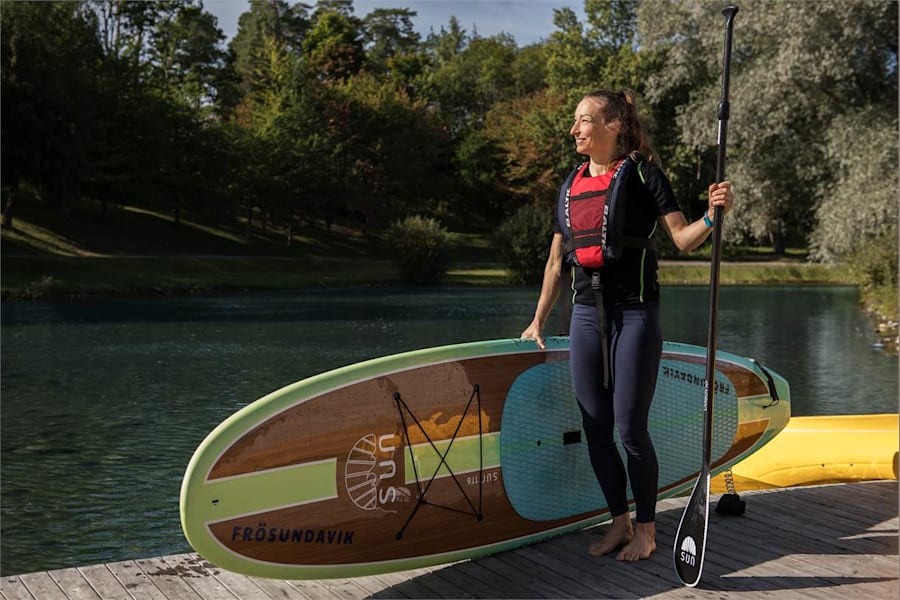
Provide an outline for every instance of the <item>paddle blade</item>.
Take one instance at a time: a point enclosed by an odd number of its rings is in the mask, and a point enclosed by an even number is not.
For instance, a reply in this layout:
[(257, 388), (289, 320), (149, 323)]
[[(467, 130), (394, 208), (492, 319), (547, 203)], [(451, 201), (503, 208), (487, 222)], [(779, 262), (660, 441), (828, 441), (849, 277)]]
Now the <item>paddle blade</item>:
[(674, 540), (673, 549), (673, 558), (675, 569), (682, 583), (690, 588), (697, 585), (701, 577), (705, 550), (708, 519), (709, 490), (710, 474), (705, 468), (698, 478), (689, 500), (686, 506)]

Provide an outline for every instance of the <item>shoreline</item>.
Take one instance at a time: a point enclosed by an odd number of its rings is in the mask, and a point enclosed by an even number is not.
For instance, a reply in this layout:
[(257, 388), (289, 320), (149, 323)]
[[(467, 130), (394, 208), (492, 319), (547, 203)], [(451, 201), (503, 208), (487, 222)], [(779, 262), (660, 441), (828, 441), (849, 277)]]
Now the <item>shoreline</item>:
[[(39, 271), (19, 275), (18, 281), (31, 281), (0, 290), (0, 302), (57, 301), (90, 301), (110, 299), (177, 298), (205, 294), (320, 289), (332, 287), (381, 287), (403, 285), (389, 261), (351, 261), (349, 277), (327, 276), (328, 267), (318, 260), (316, 267), (298, 275), (295, 268), (300, 261), (283, 257), (167, 256), (158, 258), (175, 267), (172, 272), (126, 272), (101, 268), (87, 274), (66, 266), (71, 260), (58, 261), (61, 268), (53, 275), (37, 275)], [(846, 279), (842, 271), (831, 272), (819, 265), (786, 261), (722, 261), (721, 268), (721, 286), (760, 286), (861, 286)], [(507, 281), (505, 271), (500, 265), (470, 265), (451, 265), (440, 287), (456, 287), (515, 286)], [(661, 286), (708, 286), (710, 260), (678, 260), (664, 259), (659, 261)], [(894, 355), (900, 354), (900, 327), (897, 315), (885, 315), (879, 306), (867, 300), (865, 292), (860, 289), (860, 307), (868, 316), (873, 331), (881, 341), (878, 347)], [(265, 271), (268, 261), (291, 265), (283, 271), (279, 268), (266, 279), (259, 279), (259, 271)], [(4, 274), (21, 266), (23, 257), (3, 256)], [(237, 268), (209, 268), (219, 261), (226, 261)], [(348, 264), (330, 264), (335, 271), (347, 270)], [(144, 278), (144, 285), (134, 282)], [(104, 283), (91, 285), (90, 280)], [(109, 257), (115, 262), (120, 257)], [(120, 258), (127, 263), (131, 258)]]

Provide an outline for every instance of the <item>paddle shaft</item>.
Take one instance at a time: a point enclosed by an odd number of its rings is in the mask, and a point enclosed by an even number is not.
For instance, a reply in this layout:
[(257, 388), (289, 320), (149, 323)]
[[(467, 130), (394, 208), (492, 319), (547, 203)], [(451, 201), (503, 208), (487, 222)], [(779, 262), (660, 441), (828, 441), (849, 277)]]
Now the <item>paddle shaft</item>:
[[(721, 206), (714, 206), (714, 224), (710, 278), (710, 285), (705, 395), (705, 413), (703, 466), (706, 470), (710, 470), (713, 415), (712, 411), (715, 397), (715, 364), (718, 333), (718, 307), (719, 299), (722, 227), (724, 214)], [(736, 6), (727, 6), (722, 12), (727, 17), (721, 97), (717, 110), (718, 118), (718, 146), (716, 182), (719, 183), (725, 180), (725, 170), (728, 120), (730, 115), (729, 95), (730, 67), (734, 16), (738, 10)]]
[[(683, 584), (692, 587), (698, 583), (701, 577), (705, 550), (708, 519), (709, 482), (710, 478), (715, 392), (716, 347), (718, 335), (718, 308), (721, 254), (721, 232), (723, 221), (723, 210), (717, 205), (714, 209), (714, 225), (710, 280), (709, 312), (707, 346), (706, 375), (704, 391), (704, 414), (703, 459), (699, 477), (686, 507), (677, 531), (673, 550), (675, 569)], [(718, 148), (716, 182), (722, 182), (725, 178), (725, 159), (727, 140), (727, 126), (730, 113), (729, 99), (730, 67), (734, 18), (738, 10), (737, 5), (724, 7), (722, 13), (726, 18), (725, 42), (721, 97), (717, 110), (718, 116)]]

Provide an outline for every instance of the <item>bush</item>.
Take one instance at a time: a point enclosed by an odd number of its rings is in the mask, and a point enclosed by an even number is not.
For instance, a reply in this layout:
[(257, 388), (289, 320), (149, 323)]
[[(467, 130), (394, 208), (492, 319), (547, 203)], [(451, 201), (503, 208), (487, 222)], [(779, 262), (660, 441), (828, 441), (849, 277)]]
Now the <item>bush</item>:
[(889, 234), (867, 242), (860, 246), (858, 250), (845, 257), (844, 261), (849, 267), (854, 276), (864, 288), (898, 287), (898, 247), (896, 234)]
[(406, 283), (424, 285), (440, 283), (447, 271), (447, 255), (448, 233), (435, 219), (418, 216), (412, 216), (392, 224), (388, 230), (389, 243), (394, 253), (401, 276)]
[(527, 205), (518, 209), (496, 232), (495, 241), (500, 256), (508, 271), (511, 282), (518, 284), (534, 284), (542, 281), (551, 235), (551, 223), (552, 217), (550, 211)]

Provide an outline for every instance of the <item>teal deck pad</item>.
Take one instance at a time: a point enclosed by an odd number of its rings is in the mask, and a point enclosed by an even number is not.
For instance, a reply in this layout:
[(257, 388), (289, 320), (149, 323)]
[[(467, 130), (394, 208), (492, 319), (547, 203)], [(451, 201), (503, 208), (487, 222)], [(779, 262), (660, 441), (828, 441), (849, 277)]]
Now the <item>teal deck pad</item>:
[[(579, 410), (572, 389), (569, 361), (539, 364), (520, 374), (513, 383), (505, 401), (501, 425), (500, 446), (502, 474), (507, 495), (516, 512), (524, 518), (537, 521), (550, 520), (605, 508), (606, 503), (590, 463)], [(578, 442), (572, 432), (578, 432)]]
[[(568, 361), (540, 364), (525, 371), (513, 382), (504, 406), (500, 440), (501, 465), (506, 493), (516, 512), (524, 518), (537, 521), (551, 520), (603, 509), (606, 503), (591, 467), (579, 411), (572, 388)], [(659, 482), (675, 482), (691, 476), (699, 470), (702, 458), (705, 365), (668, 358), (661, 362), (650, 420), (650, 430), (659, 462)], [(737, 399), (734, 388), (724, 374), (717, 371), (712, 455), (714, 461), (728, 450), (736, 433), (738, 421)]]

